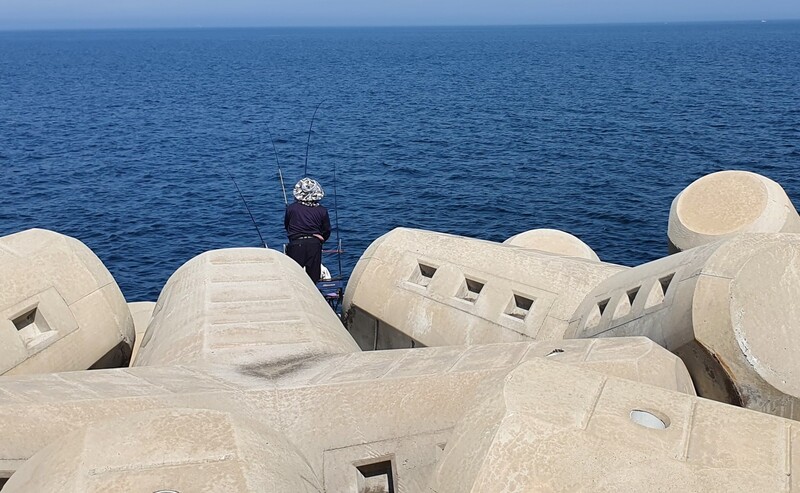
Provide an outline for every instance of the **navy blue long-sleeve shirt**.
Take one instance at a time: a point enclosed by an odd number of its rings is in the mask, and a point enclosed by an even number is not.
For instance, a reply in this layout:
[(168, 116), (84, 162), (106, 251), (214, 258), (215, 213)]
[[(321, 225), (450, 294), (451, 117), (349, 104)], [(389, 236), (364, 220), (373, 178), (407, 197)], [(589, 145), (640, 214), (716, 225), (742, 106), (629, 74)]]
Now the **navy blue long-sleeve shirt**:
[(313, 207), (303, 205), (301, 202), (295, 202), (287, 206), (285, 216), (284, 223), (289, 240), (293, 240), (303, 236), (310, 236), (316, 234), (320, 235), (326, 240), (330, 237), (331, 231), (330, 221), (328, 211), (325, 207), (320, 205)]

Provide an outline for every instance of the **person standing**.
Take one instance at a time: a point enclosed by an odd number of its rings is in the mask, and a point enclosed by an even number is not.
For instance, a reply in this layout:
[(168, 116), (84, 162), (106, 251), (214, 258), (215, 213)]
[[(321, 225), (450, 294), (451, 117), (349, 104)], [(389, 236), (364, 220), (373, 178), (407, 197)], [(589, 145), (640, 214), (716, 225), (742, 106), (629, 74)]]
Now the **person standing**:
[(330, 237), (331, 228), (328, 210), (319, 203), (324, 196), (324, 192), (321, 186), (316, 180), (306, 177), (297, 182), (293, 190), (295, 202), (287, 206), (285, 215), (284, 224), (289, 241), (285, 253), (304, 268), (313, 282), (319, 282), (321, 274), (322, 248), (323, 243)]

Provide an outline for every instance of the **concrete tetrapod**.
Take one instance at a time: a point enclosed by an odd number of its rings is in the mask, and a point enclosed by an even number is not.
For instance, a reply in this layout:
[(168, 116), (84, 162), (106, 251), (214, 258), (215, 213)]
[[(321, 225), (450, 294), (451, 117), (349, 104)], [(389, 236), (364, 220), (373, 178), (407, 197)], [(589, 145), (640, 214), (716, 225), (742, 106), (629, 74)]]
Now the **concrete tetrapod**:
[(0, 238), (0, 276), (3, 280), (0, 290), (0, 374), (13, 375), (78, 370), (84, 370), (93, 366), (102, 368), (127, 364), (135, 337), (132, 317), (120, 289), (109, 272), (93, 252), (80, 241), (47, 230), (33, 229)]
[(603, 280), (626, 269), (619, 266), (508, 246), (496, 243), (428, 231), (398, 228), (377, 239), (362, 255), (348, 283), (343, 304), (348, 329), (362, 349), (388, 349), (405, 347), (474, 344), (535, 339), (561, 340), (571, 316), (587, 294)]
[(213, 363), (224, 364), (247, 364), (268, 354), (274, 358), (302, 358), (309, 355), (346, 353), (360, 350), (320, 294), (315, 285), (294, 261), (279, 252), (261, 248), (237, 248), (206, 252), (187, 262), (172, 275), (162, 290), (133, 366)]
[[(485, 388), (499, 388), (508, 372), (533, 360), (561, 368), (566, 364), (589, 368), (609, 377), (628, 379), (691, 395), (695, 391), (682, 361), (646, 338), (558, 340), (361, 352), (303, 271), (286, 256), (260, 249), (233, 249), (209, 252), (186, 263), (167, 283), (153, 312), (134, 367), (0, 378), (0, 429), (9, 431), (0, 434), (0, 480), (12, 476), (6, 491), (97, 490), (154, 491), (158, 488), (210, 491), (258, 490), (264, 482), (272, 482), (266, 490), (309, 491), (358, 491), (373, 486), (396, 491), (423, 491), (449, 444), (452, 431)], [(576, 386), (567, 374), (560, 382), (568, 388)], [(492, 243), (500, 252), (519, 250)], [(565, 265), (544, 263), (555, 269)]]
[(704, 176), (692, 183), (672, 200), (668, 226), (669, 252), (674, 253), (730, 237), (740, 233), (800, 233), (800, 217), (782, 187), (777, 183), (763, 176), (751, 172), (727, 170)]
[(433, 493), (570, 492), (580, 491), (603, 492), (636, 491), (659, 492), (686, 491), (721, 492), (790, 492), (800, 487), (800, 478), (792, 472), (800, 463), (800, 433), (796, 422), (600, 374), (550, 361), (536, 360), (518, 366), (494, 385), (488, 384), (453, 432), (427, 491)]
[[(281, 351), (265, 352), (259, 361), (245, 365), (155, 366), (0, 378), (0, 429), (8, 430), (0, 435), (0, 479), (24, 467), (24, 462), (53, 443), (62, 443), (66, 435), (108, 419), (122, 419), (117, 438), (125, 451), (129, 446), (122, 436), (143, 429), (143, 451), (150, 451), (162, 445), (156, 440), (148, 446), (150, 427), (134, 413), (179, 408), (207, 409), (236, 415), (277, 431), (297, 448), (328, 491), (355, 491), (360, 479), (391, 474), (397, 491), (422, 491), (449, 440), (452, 429), (475, 400), (476, 393), (485, 382), (495, 386), (511, 369), (533, 359), (572, 365), (692, 395), (694, 391), (688, 374), (678, 358), (646, 338), (618, 338), (602, 340), (524, 342), (461, 347), (442, 347), (311, 356), (301, 360), (282, 360)], [(15, 479), (15, 489), (34, 492), (38, 478), (27, 475)], [(54, 472), (58, 465), (45, 466), (46, 457), (62, 460), (49, 454), (35, 459), (42, 474)], [(187, 440), (192, 443), (192, 426), (174, 428), (188, 434)], [(165, 468), (159, 477), (170, 477)], [(134, 451), (123, 452), (128, 459)], [(97, 472), (108, 469), (97, 465)], [(187, 454), (186, 462), (196, 456)]]
[(319, 493), (323, 491), (319, 480), (309, 464), (292, 444), (273, 430), (228, 412), (192, 409), (150, 410), (110, 420), (94, 422), (56, 441), (36, 454), (11, 478), (3, 489), (3, 493), (40, 493), (57, 492), (92, 493), (125, 492), (131, 493), (176, 492), (253, 492), (276, 493)]
[(531, 230), (512, 236), (503, 242), (504, 245), (514, 246), (526, 249), (536, 250), (565, 256), (581, 258), (597, 262), (601, 262), (596, 253), (585, 243), (575, 236), (559, 230), (542, 228)]
[(565, 338), (607, 337), (639, 335), (648, 337), (681, 357), (692, 375), (698, 395), (780, 416), (800, 419), (800, 307), (800, 234), (743, 234), (705, 246), (699, 247), (636, 267), (608, 278), (589, 294), (573, 316)]

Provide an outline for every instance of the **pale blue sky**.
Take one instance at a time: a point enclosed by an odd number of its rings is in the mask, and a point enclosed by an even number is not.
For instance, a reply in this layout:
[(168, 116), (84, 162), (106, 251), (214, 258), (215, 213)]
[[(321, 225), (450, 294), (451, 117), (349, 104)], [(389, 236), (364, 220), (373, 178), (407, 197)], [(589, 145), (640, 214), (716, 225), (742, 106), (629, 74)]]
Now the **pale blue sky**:
[(0, 0), (0, 29), (82, 28), (136, 27), (317, 26), (451, 25), (645, 22), (703, 21), (712, 20), (800, 19), (800, 0), (290, 0)]

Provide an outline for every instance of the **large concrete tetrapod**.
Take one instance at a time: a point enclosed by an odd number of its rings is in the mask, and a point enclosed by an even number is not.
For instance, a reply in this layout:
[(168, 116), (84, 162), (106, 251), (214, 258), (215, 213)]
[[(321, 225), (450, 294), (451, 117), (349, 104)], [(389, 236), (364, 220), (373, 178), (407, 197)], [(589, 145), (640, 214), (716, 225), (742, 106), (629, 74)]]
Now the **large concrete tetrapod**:
[(800, 217), (782, 187), (777, 183), (761, 175), (744, 171), (722, 171), (699, 178), (676, 196), (671, 206), (668, 228), (669, 247), (670, 253), (689, 249), (742, 233), (800, 233)]
[(343, 305), (347, 316), (347, 327), (362, 349), (389, 349), (402, 347), (477, 344), (537, 339), (561, 339), (572, 314), (587, 294), (605, 279), (627, 268), (620, 266), (509, 246), (491, 242), (427, 231), (398, 228), (377, 239), (362, 255), (348, 283)]
[(169, 492), (242, 492), (285, 493), (322, 493), (322, 485), (308, 462), (288, 440), (270, 428), (232, 413), (200, 409), (173, 409), (148, 411), (106, 421), (97, 421), (56, 441), (36, 454), (17, 471), (3, 489), (3, 493), (47, 493), (51, 492), (98, 493), (118, 492), (141, 493)]
[(628, 270), (607, 279), (588, 295), (572, 318), (566, 337), (578, 338), (643, 335), (674, 352), (684, 360), (694, 380), (698, 395), (785, 417), (800, 418), (800, 321), (800, 234), (740, 234), (731, 239), (696, 248)]
[(13, 375), (78, 370), (127, 364), (135, 337), (132, 317), (120, 289), (109, 272), (93, 252), (80, 241), (47, 230), (33, 229), (0, 238), (0, 370), (0, 374)]
[(312, 355), (352, 352), (359, 349), (309, 278), (302, 276), (302, 269), (288, 257), (276, 251), (260, 248), (239, 248), (206, 252), (187, 262), (172, 275), (161, 292), (135, 360), (133, 366), (212, 363), (241, 365), (259, 361), (268, 355), (272, 357), (297, 358)]
[[(122, 418), (116, 437), (124, 446), (125, 458), (135, 462), (128, 448), (141, 445), (145, 452), (164, 445), (156, 439), (149, 445), (151, 431), (180, 443), (182, 432), (193, 440), (191, 427), (165, 431), (142, 422), (135, 414), (140, 411), (193, 407), (238, 415), (277, 431), (300, 450), (328, 491), (354, 491), (360, 472), (369, 477), (370, 468), (390, 463), (397, 491), (422, 491), (452, 429), (472, 401), (478, 387), (522, 363), (538, 359), (583, 367), (609, 375), (691, 395), (695, 393), (684, 365), (677, 357), (645, 338), (604, 339), (515, 343), (312, 355), (286, 361), (282, 351), (265, 351), (258, 362), (246, 366), (211, 364), (200, 361), (198, 365), (156, 366), (0, 378), (0, 429), (7, 431), (0, 435), (0, 485), (31, 458), (48, 473), (68, 474), (74, 470), (58, 472), (42, 464), (51, 460), (33, 457), (49, 445), (64, 442), (64, 436), (107, 419)], [(40, 479), (27, 473), (14, 483), (24, 491), (32, 491)], [(184, 448), (172, 452), (188, 463), (197, 458)], [(139, 439), (128, 439), (128, 435), (145, 426)], [(205, 416), (213, 423), (217, 418), (212, 413)], [(90, 458), (98, 463), (105, 458)]]
[(493, 385), (486, 385), (484, 394), (478, 397), (453, 432), (427, 491), (433, 493), (584, 492), (788, 492), (800, 487), (797, 474), (791, 474), (800, 462), (800, 436), (792, 421), (718, 403), (543, 360), (536, 360), (519, 366)]

